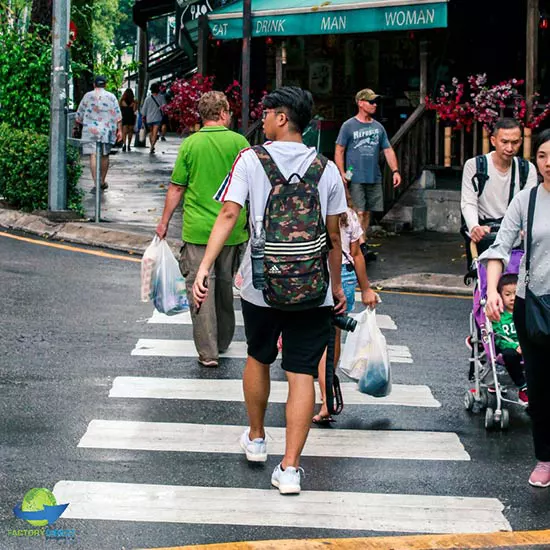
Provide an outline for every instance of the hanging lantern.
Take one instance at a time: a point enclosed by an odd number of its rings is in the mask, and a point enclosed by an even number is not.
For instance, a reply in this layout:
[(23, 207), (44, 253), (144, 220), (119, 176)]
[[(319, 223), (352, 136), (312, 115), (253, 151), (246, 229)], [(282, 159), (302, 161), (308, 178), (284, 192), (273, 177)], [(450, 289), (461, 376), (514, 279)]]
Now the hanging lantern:
[(547, 17), (542, 15), (540, 17), (539, 24), (539, 28), (542, 30), (547, 30), (549, 27), (549, 21)]
[(268, 37), (265, 39), (265, 43), (269, 46), (271, 46), (273, 43), (273, 39), (272, 37)]

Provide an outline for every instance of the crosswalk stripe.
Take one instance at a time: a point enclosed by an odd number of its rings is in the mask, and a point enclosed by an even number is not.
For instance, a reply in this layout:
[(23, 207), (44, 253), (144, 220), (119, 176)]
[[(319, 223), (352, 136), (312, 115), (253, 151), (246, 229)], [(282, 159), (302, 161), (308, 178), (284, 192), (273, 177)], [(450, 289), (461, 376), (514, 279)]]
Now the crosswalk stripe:
[[(137, 398), (224, 401), (240, 402), (244, 401), (241, 379), (217, 380), (141, 377), (116, 377), (108, 397), (121, 398)], [(393, 384), (391, 395), (381, 398), (375, 398), (359, 392), (355, 383), (341, 383), (344, 405), (388, 405), (437, 408), (442, 406), (433, 396), (428, 386), (420, 385), (407, 385)], [(272, 381), (269, 400), (273, 403), (286, 403), (288, 391), (288, 383), (281, 381)], [(322, 402), (318, 386), (316, 383), (317, 403)]]
[[(242, 454), (238, 441), (246, 426), (218, 425), (179, 423), (124, 421), (93, 419), (77, 447), (88, 448), (183, 452)], [(312, 429), (309, 434), (301, 456), (351, 458), (419, 460), (464, 461), (471, 459), (455, 433), (446, 432), (371, 430), (332, 430)], [(269, 453), (283, 457), (285, 448), (285, 428), (266, 427)]]
[[(139, 339), (134, 349), (132, 350), (131, 355), (136, 356), (192, 357), (197, 357), (196, 349), (193, 340), (144, 339)], [(412, 357), (407, 346), (398, 346), (388, 345), (388, 350), (390, 361), (397, 363), (413, 363)], [(247, 357), (247, 347), (246, 342), (240, 341), (234, 341), (226, 352), (219, 356), (223, 358), (228, 358), (243, 359)]]
[(62, 517), (66, 519), (86, 519), (143, 522), (261, 526), (342, 529), (387, 532), (428, 533), (473, 533), (511, 531), (511, 526), (502, 513), (504, 507), (498, 499), (347, 492), (305, 491), (295, 498), (280, 496), (278, 491), (242, 488), (201, 487), (75, 481), (58, 481), (53, 490), (57, 502), (70, 504)]
[[(186, 312), (179, 314), (170, 316), (160, 313), (156, 310), (154, 310), (152, 315), (147, 322), (151, 324), (166, 324), (187, 325), (191, 325), (191, 319), (190, 312)], [(385, 330), (397, 330), (397, 326), (393, 320), (389, 315), (377, 314), (376, 316), (378, 328)], [(244, 326), (243, 318), (241, 310), (235, 310), (236, 326)], [(352, 317), (356, 317), (359, 313), (351, 314)]]

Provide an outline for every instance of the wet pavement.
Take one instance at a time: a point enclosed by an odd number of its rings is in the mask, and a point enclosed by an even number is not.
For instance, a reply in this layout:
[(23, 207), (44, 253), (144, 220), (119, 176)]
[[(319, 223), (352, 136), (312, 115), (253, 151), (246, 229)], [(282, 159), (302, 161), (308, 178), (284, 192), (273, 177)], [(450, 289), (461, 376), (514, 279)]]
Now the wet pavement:
[[(110, 157), (111, 163), (107, 179), (109, 186), (102, 199), (102, 225), (116, 229), (153, 234), (162, 213), (165, 196), (182, 139), (175, 135), (169, 135), (166, 142), (158, 142), (155, 155), (149, 155), (149, 148), (132, 148), (131, 152), (119, 151)], [(369, 241), (378, 255), (378, 261), (368, 265), (370, 279), (379, 280), (415, 273), (430, 273), (463, 275), (465, 265), (463, 242), (459, 235), (430, 232), (374, 235)], [(92, 182), (88, 165), (88, 157), (83, 157), (84, 171), (80, 184), (86, 192), (84, 203), (87, 216), (93, 219), (95, 212), (95, 196), (90, 193)], [(181, 236), (182, 217), (180, 208), (174, 215), (169, 228), (169, 237), (177, 239)]]

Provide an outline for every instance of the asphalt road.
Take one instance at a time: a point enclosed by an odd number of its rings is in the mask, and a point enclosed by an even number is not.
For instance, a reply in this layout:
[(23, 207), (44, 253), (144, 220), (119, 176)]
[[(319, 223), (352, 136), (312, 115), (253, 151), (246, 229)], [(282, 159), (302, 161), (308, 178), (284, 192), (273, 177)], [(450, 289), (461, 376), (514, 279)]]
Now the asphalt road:
[[(2, 330), (0, 341), (1, 434), (0, 499), (0, 549), (43, 547), (37, 539), (10, 536), (8, 530), (29, 528), (24, 521), (15, 518), (12, 511), (31, 487), (54, 488), (60, 481), (122, 483), (134, 486), (151, 485), (269, 490), (269, 476), (279, 457), (271, 455), (265, 468), (251, 468), (236, 450), (214, 453), (167, 450), (142, 450), (77, 447), (93, 420), (246, 426), (245, 405), (237, 401), (108, 397), (116, 377), (144, 377), (205, 380), (239, 380), (243, 360), (223, 359), (218, 370), (201, 369), (192, 357), (131, 356), (139, 339), (191, 339), (190, 325), (151, 324), (152, 305), (139, 303), (140, 263), (44, 246), (0, 236), (0, 263)], [(383, 294), (379, 313), (391, 316), (398, 329), (384, 331), (390, 345), (407, 346), (414, 362), (392, 364), (395, 385), (426, 385), (441, 408), (370, 405), (348, 405), (330, 430), (413, 432), (433, 431), (455, 434), (471, 460), (432, 460), (311, 456), (303, 459), (306, 476), (300, 498), (314, 491), (363, 494), (426, 495), (498, 499), (503, 506), (502, 514), (514, 530), (547, 529), (550, 515), (550, 491), (533, 489), (526, 482), (534, 463), (527, 415), (512, 409), (509, 432), (485, 432), (482, 418), (463, 411), (468, 354), (464, 345), (470, 301), (452, 298)], [(77, 540), (70, 547), (88, 549), (141, 548), (257, 539), (347, 537), (399, 534), (406, 530), (324, 528), (322, 516), (336, 514), (337, 510), (318, 502), (312, 505), (321, 522), (315, 527), (270, 526), (270, 510), (257, 525), (241, 525), (215, 517), (214, 504), (211, 518), (205, 523), (181, 523), (159, 519), (135, 520), (149, 504), (138, 498), (127, 503), (125, 520), (74, 519), (63, 516), (54, 524), (56, 529), (76, 529)], [(284, 405), (276, 402), (268, 408), (267, 425), (273, 429), (284, 426)], [(284, 381), (282, 370), (272, 367), (272, 380)], [(164, 495), (167, 510), (173, 507), (170, 492)], [(244, 340), (243, 327), (238, 327), (235, 339)]]

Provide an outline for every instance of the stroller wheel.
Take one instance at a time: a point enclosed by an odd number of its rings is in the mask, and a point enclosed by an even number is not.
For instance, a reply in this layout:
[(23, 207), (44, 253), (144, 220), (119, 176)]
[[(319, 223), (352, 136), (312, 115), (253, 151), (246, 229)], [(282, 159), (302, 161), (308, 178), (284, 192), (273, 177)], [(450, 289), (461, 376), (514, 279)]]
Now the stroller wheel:
[(485, 420), (485, 426), (486, 430), (492, 430), (495, 426), (494, 417), (494, 413), (493, 409), (489, 407), (489, 408), (486, 409)]
[(508, 409), (502, 409), (502, 414), (500, 420), (500, 426), (501, 430), (507, 430), (509, 426), (510, 418)]
[(463, 402), (464, 406), (467, 411), (471, 411), (473, 409), (475, 402), (475, 398), (472, 392), (473, 391), (466, 391), (464, 395), (464, 399)]

